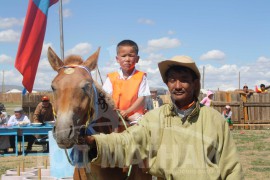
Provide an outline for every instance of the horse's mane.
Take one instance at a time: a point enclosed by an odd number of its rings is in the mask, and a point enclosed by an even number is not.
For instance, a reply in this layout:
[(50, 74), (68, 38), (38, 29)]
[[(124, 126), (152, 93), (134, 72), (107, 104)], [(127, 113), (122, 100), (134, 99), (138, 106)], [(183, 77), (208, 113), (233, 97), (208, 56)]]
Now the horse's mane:
[[(111, 96), (112, 95), (110, 95), (104, 91), (102, 87), (99, 83), (94, 80), (94, 83), (98, 91), (99, 92), (101, 93), (106, 97), (104, 98), (106, 102), (110, 107), (114, 108), (115, 106), (115, 104)], [(79, 65), (83, 63), (84, 62), (81, 56), (77, 55), (71, 55), (67, 57), (64, 60), (64, 65), (72, 65), (70, 64), (75, 65), (73, 64)]]

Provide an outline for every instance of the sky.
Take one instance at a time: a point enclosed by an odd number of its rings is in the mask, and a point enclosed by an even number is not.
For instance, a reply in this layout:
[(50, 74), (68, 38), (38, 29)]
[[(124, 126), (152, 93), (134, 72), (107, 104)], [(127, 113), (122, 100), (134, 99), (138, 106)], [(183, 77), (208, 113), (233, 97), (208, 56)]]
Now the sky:
[[(85, 60), (101, 46), (98, 65), (102, 80), (104, 81), (107, 73), (117, 70), (119, 66), (115, 60), (117, 43), (125, 39), (130, 39), (136, 42), (139, 47), (140, 60), (136, 68), (147, 73), (148, 81), (151, 87), (166, 87), (162, 80), (157, 66), (158, 62), (165, 60), (177, 55), (186, 55), (191, 57), (196, 63), (203, 77), (202, 86), (205, 89), (229, 91), (241, 88), (246, 84), (252, 89), (261, 84), (270, 85), (270, 0), (162, 0), (138, 0), (134, 1), (124, 0), (89, 0), (85, 1), (63, 0), (63, 19), (64, 53), (65, 57), (71, 54), (78, 54)], [(28, 4), (28, 0), (0, 0), (2, 5), (0, 7), (0, 83), (7, 85), (22, 85), (22, 75), (15, 69), (14, 64)], [(50, 90), (51, 82), (57, 73), (50, 66), (46, 55), (49, 45), (61, 57), (60, 45), (59, 10), (60, 2), (50, 7), (48, 14), (47, 27), (41, 56), (34, 85), (34, 90)], [(99, 77), (95, 76), (101, 82)]]

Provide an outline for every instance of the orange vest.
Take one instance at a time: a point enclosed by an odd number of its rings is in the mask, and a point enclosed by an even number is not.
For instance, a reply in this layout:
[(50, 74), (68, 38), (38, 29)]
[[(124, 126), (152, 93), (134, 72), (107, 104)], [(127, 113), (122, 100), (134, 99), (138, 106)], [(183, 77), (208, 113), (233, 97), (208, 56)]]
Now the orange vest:
[[(117, 72), (109, 73), (108, 76), (112, 84), (113, 91), (112, 93), (112, 97), (115, 103), (116, 107), (117, 108), (121, 110), (125, 110), (129, 108), (138, 98), (138, 94), (139, 88), (145, 74), (144, 72), (138, 71), (136, 70), (135, 72), (130, 79), (126, 80), (122, 79), (119, 78), (119, 73)], [(134, 111), (127, 115), (129, 116), (137, 112), (141, 114), (144, 114), (144, 104), (135, 111)]]

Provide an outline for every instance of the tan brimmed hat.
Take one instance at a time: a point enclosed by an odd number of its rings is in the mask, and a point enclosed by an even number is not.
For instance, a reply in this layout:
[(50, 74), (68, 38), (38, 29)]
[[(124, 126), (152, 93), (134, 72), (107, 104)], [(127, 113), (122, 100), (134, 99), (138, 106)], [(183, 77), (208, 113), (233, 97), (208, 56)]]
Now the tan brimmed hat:
[[(200, 80), (201, 76), (199, 71), (195, 63), (192, 59), (191, 57), (187, 56), (175, 56), (171, 58), (171, 59), (159, 62), (158, 65), (160, 72), (162, 78), (164, 83), (166, 83), (166, 78), (165, 74), (168, 69), (173, 66), (181, 66), (186, 67), (190, 69), (195, 73), (199, 80)], [(200, 92), (200, 87), (195, 93), (196, 97), (198, 97)]]

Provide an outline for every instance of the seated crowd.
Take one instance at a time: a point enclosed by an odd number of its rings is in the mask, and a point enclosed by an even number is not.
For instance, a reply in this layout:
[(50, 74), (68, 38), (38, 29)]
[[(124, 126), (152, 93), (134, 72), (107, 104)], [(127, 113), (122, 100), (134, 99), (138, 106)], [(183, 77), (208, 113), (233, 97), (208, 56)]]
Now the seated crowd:
[[(19, 107), (18, 107), (14, 109), (14, 114), (9, 117), (8, 116), (6, 111), (5, 113), (5, 108), (2, 108), (0, 112), (0, 126), (4, 127), (19, 126), (27, 126), (31, 124), (30, 120), (26, 114), (24, 114), (23, 108)], [(33, 120), (34, 123), (45, 123), (45, 121), (54, 121), (53, 113), (52, 104), (51, 104), (48, 96), (43, 96), (34, 113)], [(0, 136), (0, 150), (2, 154), (7, 153), (8, 153), (9, 148), (12, 148), (13, 152), (15, 152), (15, 146), (16, 148), (15, 140), (15, 136)], [(26, 154), (32, 150), (32, 147), (35, 142), (38, 138), (49, 138), (45, 135), (26, 135), (25, 138), (25, 142), (27, 142)], [(48, 152), (48, 146), (47, 148), (48, 143), (43, 144), (43, 152)], [(18, 141), (22, 141), (22, 136), (21, 131), (18, 131)]]

